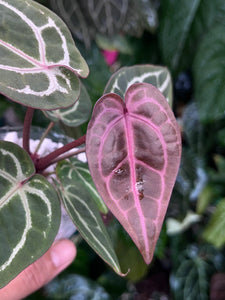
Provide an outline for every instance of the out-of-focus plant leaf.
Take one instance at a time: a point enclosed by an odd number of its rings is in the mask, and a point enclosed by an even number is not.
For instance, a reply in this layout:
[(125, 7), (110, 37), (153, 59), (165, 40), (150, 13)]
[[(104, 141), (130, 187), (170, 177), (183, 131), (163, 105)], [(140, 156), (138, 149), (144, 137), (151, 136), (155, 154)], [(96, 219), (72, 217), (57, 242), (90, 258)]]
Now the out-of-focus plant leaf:
[(127, 11), (126, 21), (123, 26), (123, 32), (128, 34), (129, 35), (137, 37), (141, 37), (141, 34), (142, 36), (144, 30), (150, 31), (151, 33), (155, 33), (156, 30), (158, 26), (158, 18), (156, 1), (152, 0), (147, 1), (143, 0), (130, 0), (129, 2), (128, 13)]
[(202, 126), (199, 119), (199, 113), (195, 103), (191, 103), (186, 105), (182, 116), (184, 138), (189, 147), (198, 155), (202, 156), (201, 147), (202, 145), (200, 144), (201, 142), (200, 138), (202, 130)]
[[(206, 176), (204, 170), (203, 168), (202, 170), (202, 163), (201, 159), (197, 157), (195, 153), (194, 153), (189, 149), (183, 147), (182, 153), (181, 164), (178, 175), (176, 184), (178, 189), (184, 197), (188, 197), (188, 199), (193, 198), (197, 198), (198, 195), (206, 182)], [(199, 182), (199, 185), (197, 185), (197, 182)], [(202, 173), (204, 174), (202, 177)], [(199, 171), (199, 176), (198, 174)]]
[(59, 17), (43, 6), (34, 1), (12, 0), (2, 1), (0, 3), (0, 8), (2, 17), (0, 24), (0, 92), (14, 101), (27, 106), (42, 109), (53, 109), (70, 106), (75, 102), (79, 95), (80, 89), (78, 76), (85, 77), (88, 75), (88, 67), (85, 61), (76, 47), (68, 29)]
[(176, 0), (162, 0), (160, 8), (160, 17), (159, 39), (162, 56), (165, 64), (168, 65), (173, 72), (189, 68), (191, 64), (197, 48), (202, 37), (217, 23), (224, 24), (225, 10), (225, 2), (222, 0), (216, 0), (213, 2), (209, 0), (186, 0), (182, 1)]
[(217, 191), (216, 193), (214, 185), (210, 184), (209, 184), (207, 185), (206, 185), (200, 194), (198, 198), (197, 203), (196, 210), (198, 214), (200, 214), (204, 213), (208, 206), (210, 202), (212, 202), (213, 199), (214, 201), (216, 196), (217, 198)]
[(91, 300), (111, 300), (110, 295), (105, 291), (103, 287), (100, 286), (91, 280), (79, 275), (71, 274), (65, 276), (61, 278), (57, 278), (50, 282), (44, 289), (47, 299), (53, 299), (51, 300), (57, 299), (70, 300), (74, 299)]
[(62, 169), (60, 162), (57, 166), (56, 171), (58, 177), (60, 181), (61, 188), (60, 189), (60, 194), (62, 198), (63, 203), (69, 215), (80, 233), (85, 240), (100, 257), (113, 268), (116, 273), (122, 275), (120, 269), (119, 263), (115, 253), (113, 247), (111, 240), (100, 215), (100, 213), (96, 203), (92, 198), (89, 191), (84, 187), (84, 183), (77, 184), (81, 181), (74, 167), (73, 167), (71, 171), (67, 164), (62, 162), (64, 166)]
[[(108, 291), (113, 299), (122, 299), (124, 298), (120, 297), (123, 293), (124, 291), (127, 292), (127, 288), (128, 288), (126, 277), (124, 278), (118, 277), (115, 273), (111, 272), (105, 272), (97, 279), (97, 283)], [(129, 286), (131, 285), (129, 282)]]
[(223, 246), (225, 243), (225, 230), (224, 232), (225, 224), (225, 199), (222, 199), (217, 206), (215, 211), (212, 216), (209, 222), (209, 223), (203, 233), (203, 237), (207, 242), (212, 243), (215, 247), (219, 248)]
[(56, 11), (65, 21), (75, 36), (79, 39), (85, 43), (86, 47), (90, 47), (92, 39), (94, 39), (97, 32), (100, 33), (111, 36), (115, 33), (119, 32), (123, 25), (127, 14), (128, 6), (128, 0), (123, 1), (119, 0), (89, 1), (75, 0), (51, 0), (51, 5), (52, 9)]
[(4, 286), (30, 264), (36, 260), (46, 252), (53, 242), (58, 230), (60, 222), (60, 208), (59, 199), (52, 185), (41, 175), (34, 175), (35, 171), (34, 165), (30, 157), (25, 150), (13, 143), (4, 141), (0, 141), (0, 289)]
[(84, 123), (88, 120), (89, 117), (91, 112), (92, 106), (91, 100), (84, 85), (82, 83), (81, 88), (81, 92), (78, 100), (75, 104), (70, 107), (63, 109), (59, 109), (48, 111), (44, 111), (44, 114), (54, 122), (60, 121), (64, 123), (66, 125), (72, 127), (76, 127)]
[(155, 32), (158, 24), (157, 12), (157, 8), (154, 1), (134, 0), (112, 0), (96, 1), (90, 0), (86, 1), (78, 0), (51, 0), (51, 8), (63, 18), (75, 36), (85, 43), (86, 47), (90, 47), (92, 40), (96, 38), (96, 34), (101, 34), (110, 37), (117, 34), (122, 33), (140, 37), (144, 30), (145, 29), (151, 32)]
[(179, 221), (173, 218), (167, 218), (166, 222), (167, 228), (167, 234), (169, 235), (173, 235), (181, 233), (186, 230), (193, 224), (200, 221), (201, 219), (201, 217), (197, 214), (190, 211), (189, 210), (182, 222)]
[(90, 75), (85, 79), (84, 83), (90, 97), (92, 101), (92, 103), (94, 103), (101, 97), (104, 90), (106, 84), (112, 74), (109, 67), (108, 66), (105, 61), (100, 49), (95, 45), (97, 44), (93, 44), (91, 48), (89, 50), (85, 49), (85, 47), (81, 45), (80, 47), (82, 51), (90, 69)]
[(86, 153), (91, 174), (98, 191), (106, 204), (132, 238), (141, 252), (147, 264), (151, 262), (156, 244), (179, 167), (181, 152), (181, 143), (179, 127), (170, 107), (162, 93), (153, 85), (144, 83), (130, 85), (125, 95), (125, 101), (118, 95), (113, 93), (102, 96), (95, 106), (91, 121), (89, 122), (86, 139)]
[(155, 257), (158, 257), (156, 258), (161, 259), (165, 257), (165, 251), (167, 246), (168, 240), (168, 236), (166, 231), (166, 227), (165, 222), (163, 226), (162, 225), (162, 230), (161, 230), (159, 238), (156, 245), (155, 252)]
[(225, 173), (225, 157), (221, 155), (217, 154), (219, 155), (215, 155), (214, 157), (214, 161), (218, 170), (218, 171), (221, 175)]
[(108, 37), (98, 34), (96, 37), (96, 42), (99, 48), (102, 49), (112, 51), (112, 50), (116, 50), (120, 53), (131, 55), (133, 53), (133, 49), (131, 44), (126, 37), (121, 35), (117, 35), (112, 37)]
[(159, 39), (162, 54), (164, 61), (173, 71), (177, 69), (184, 50), (185, 44), (188, 38), (193, 20), (194, 20), (196, 13), (200, 4), (200, 0), (187, 0), (181, 1), (177, 0), (173, 1), (169, 0), (164, 0), (161, 4), (160, 26)]
[(123, 272), (129, 271), (126, 277), (128, 279), (132, 281), (132, 282), (136, 282), (142, 279), (147, 273), (149, 269), (149, 266), (145, 264), (143, 258), (137, 248), (133, 242), (124, 230), (120, 227), (118, 230), (118, 234), (117, 238), (115, 251), (116, 251), (118, 258), (120, 262), (121, 268)]
[(168, 69), (164, 67), (151, 65), (136, 65), (129, 67), (124, 67), (119, 70), (112, 75), (105, 88), (104, 93), (115, 93), (119, 95), (123, 98), (127, 90), (132, 84), (137, 83), (143, 83), (141, 82), (149, 83), (153, 85), (158, 88), (165, 97), (168, 103), (172, 106), (172, 81), (170, 73)]
[(173, 291), (174, 296), (175, 300), (205, 300), (209, 299), (208, 291), (209, 289), (209, 281), (213, 268), (211, 261), (208, 260), (206, 254), (208, 253), (200, 253), (196, 247), (189, 247), (184, 254), (180, 256), (178, 269), (171, 275), (170, 280), (170, 284)]
[(207, 34), (202, 41), (200, 45), (197, 53), (195, 59), (193, 68), (194, 72), (195, 97), (201, 119), (204, 121), (213, 121), (223, 116), (224, 115), (225, 107), (224, 96), (225, 98), (225, 88), (224, 84), (225, 78), (225, 70), (223, 60), (224, 62), (225, 56), (224, 50), (225, 44), (225, 25), (221, 25), (213, 28)]

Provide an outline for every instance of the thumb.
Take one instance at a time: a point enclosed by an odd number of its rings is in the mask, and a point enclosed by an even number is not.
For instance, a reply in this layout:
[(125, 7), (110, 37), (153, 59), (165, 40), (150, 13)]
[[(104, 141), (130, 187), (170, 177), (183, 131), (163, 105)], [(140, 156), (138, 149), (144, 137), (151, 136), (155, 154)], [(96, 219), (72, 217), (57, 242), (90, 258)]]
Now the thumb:
[(76, 255), (76, 249), (73, 243), (69, 240), (62, 240), (54, 243), (48, 251), (39, 259), (24, 270), (14, 279), (6, 286), (0, 290), (0, 300), (18, 300), (23, 298), (37, 290), (50, 281), (59, 273), (64, 269), (72, 262)]

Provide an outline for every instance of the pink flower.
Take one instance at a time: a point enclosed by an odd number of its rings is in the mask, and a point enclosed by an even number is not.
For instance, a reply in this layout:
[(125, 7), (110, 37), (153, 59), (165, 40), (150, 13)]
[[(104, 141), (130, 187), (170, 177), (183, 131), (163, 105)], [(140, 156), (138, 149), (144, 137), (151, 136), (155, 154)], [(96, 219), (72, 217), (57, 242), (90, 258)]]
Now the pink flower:
[(110, 66), (114, 64), (117, 59), (118, 55), (119, 55), (119, 51), (115, 50), (102, 50), (102, 53), (107, 64), (108, 65)]

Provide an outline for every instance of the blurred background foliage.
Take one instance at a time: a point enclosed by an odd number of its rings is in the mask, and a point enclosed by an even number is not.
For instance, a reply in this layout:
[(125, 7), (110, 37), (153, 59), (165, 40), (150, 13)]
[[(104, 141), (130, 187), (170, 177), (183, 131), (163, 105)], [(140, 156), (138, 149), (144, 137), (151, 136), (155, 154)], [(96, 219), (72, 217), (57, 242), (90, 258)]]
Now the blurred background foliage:
[[(133, 243), (117, 222), (109, 215), (106, 220), (123, 272), (131, 271), (123, 279), (112, 272), (79, 236), (75, 237), (78, 249), (77, 258), (69, 268), (44, 288), (26, 299), (109, 299), (134, 300), (161, 299), (190, 300), (225, 299), (225, 265), (224, 256), (225, 234), (225, 79), (225, 0), (84, 0), (39, 0), (39, 2), (56, 12), (67, 24), (71, 31), (77, 46), (90, 67), (90, 76), (82, 82), (86, 87), (93, 105), (102, 94), (108, 80), (114, 71), (123, 66), (138, 64), (153, 64), (167, 66), (172, 74), (174, 91), (174, 112), (182, 130), (183, 151), (180, 169), (153, 261), (150, 266), (146, 266)], [(0, 125), (20, 125), (25, 114), (23, 108), (0, 97)], [(64, 125), (63, 129), (67, 135), (74, 137), (86, 131), (87, 123), (74, 129)], [(45, 128), (47, 120), (41, 112), (36, 112), (34, 124)], [(114, 61), (107, 64), (104, 54), (105, 50), (116, 53)]]

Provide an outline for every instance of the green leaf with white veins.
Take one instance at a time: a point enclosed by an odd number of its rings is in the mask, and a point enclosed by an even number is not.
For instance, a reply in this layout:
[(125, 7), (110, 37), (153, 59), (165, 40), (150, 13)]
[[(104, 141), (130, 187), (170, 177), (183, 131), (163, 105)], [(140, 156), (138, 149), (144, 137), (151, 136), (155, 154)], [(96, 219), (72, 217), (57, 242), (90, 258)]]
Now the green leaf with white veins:
[(0, 0), (0, 92), (9, 98), (24, 105), (40, 109), (55, 109), (72, 105), (78, 97), (80, 92), (80, 85), (78, 76), (85, 77), (88, 75), (88, 67), (85, 61), (76, 47), (69, 31), (61, 19), (48, 9), (34, 1), (28, 0)]
[(104, 214), (108, 213), (108, 209), (97, 191), (89, 170), (88, 164), (81, 161), (75, 158), (71, 158), (70, 160), (64, 161), (59, 162), (56, 169), (57, 174), (59, 177), (67, 174), (68, 177), (72, 179), (76, 185), (85, 188), (90, 194), (90, 195), (97, 205), (98, 208), (100, 212)]
[(0, 141), (0, 289), (4, 286), (16, 276), (24, 269), (44, 254), (53, 242), (58, 230), (60, 221), (60, 205), (57, 194), (51, 184), (42, 175), (34, 175), (35, 169), (32, 161), (27, 153), (21, 148), (15, 144), (10, 142)]
[(82, 185), (76, 182), (77, 176), (73, 170), (68, 174), (68, 169), (63, 167), (60, 171), (60, 165), (58, 165), (57, 175), (60, 181), (61, 186), (60, 191), (63, 203), (69, 215), (73, 221), (79, 232), (86, 241), (100, 257), (114, 269), (114, 271), (122, 276), (118, 260), (114, 251), (113, 246), (107, 231), (100, 215), (99, 210), (95, 202), (87, 189)]
[(60, 121), (67, 125), (67, 126), (76, 127), (86, 122), (91, 114), (92, 104), (91, 100), (86, 89), (82, 83), (81, 85), (81, 93), (78, 100), (75, 104), (70, 107), (48, 111), (44, 111), (44, 114), (50, 119), (54, 122)]
[(159, 89), (163, 94), (167, 100), (171, 107), (172, 105), (172, 81), (171, 76), (169, 70), (165, 67), (149, 65), (135, 65), (137, 66), (125, 67), (121, 68), (120, 70), (114, 73), (108, 82), (104, 91), (104, 94), (109, 93), (115, 93), (119, 95), (124, 98), (126, 91), (132, 84), (137, 83), (149, 83), (153, 85)]

